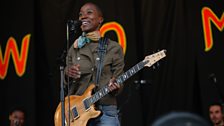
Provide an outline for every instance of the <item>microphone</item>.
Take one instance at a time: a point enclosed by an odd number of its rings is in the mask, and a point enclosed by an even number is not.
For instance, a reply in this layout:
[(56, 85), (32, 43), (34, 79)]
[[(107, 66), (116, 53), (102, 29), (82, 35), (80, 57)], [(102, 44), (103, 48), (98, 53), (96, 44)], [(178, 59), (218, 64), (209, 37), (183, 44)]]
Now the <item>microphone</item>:
[(214, 73), (211, 73), (208, 78), (214, 83), (217, 83), (217, 79)]
[(14, 121), (14, 125), (17, 126), (19, 126), (20, 123), (18, 119), (15, 119)]
[(215, 73), (211, 73), (211, 75), (210, 73), (208, 77), (209, 79), (214, 85), (214, 87), (218, 95), (219, 95), (220, 101), (224, 108), (224, 100), (223, 102), (224, 98), (223, 100), (224, 97), (222, 93), (221, 88), (220, 89), (219, 84), (216, 76)]
[(68, 20), (67, 23), (70, 29), (70, 31), (73, 31), (77, 29), (78, 27), (79, 29), (82, 24), (82, 21), (78, 20)]

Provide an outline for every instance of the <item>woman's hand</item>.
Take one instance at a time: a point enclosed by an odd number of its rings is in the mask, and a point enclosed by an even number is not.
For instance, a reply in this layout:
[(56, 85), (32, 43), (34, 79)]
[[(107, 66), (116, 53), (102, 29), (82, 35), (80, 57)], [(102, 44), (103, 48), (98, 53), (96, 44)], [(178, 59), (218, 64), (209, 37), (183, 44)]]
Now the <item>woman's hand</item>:
[(121, 86), (117, 83), (115, 78), (113, 77), (114, 78), (110, 79), (109, 83), (108, 87), (109, 85), (109, 90), (111, 91), (118, 90), (120, 87)]
[(80, 66), (79, 64), (74, 64), (76, 65), (69, 66), (66, 72), (66, 75), (72, 78), (77, 79), (81, 77)]

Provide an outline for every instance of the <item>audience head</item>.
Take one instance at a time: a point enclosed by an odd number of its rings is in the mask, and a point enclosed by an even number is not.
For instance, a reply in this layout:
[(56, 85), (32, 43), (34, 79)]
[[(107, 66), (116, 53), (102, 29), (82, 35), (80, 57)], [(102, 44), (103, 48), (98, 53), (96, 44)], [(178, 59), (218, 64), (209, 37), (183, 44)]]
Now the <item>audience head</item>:
[(173, 112), (169, 113), (157, 119), (152, 125), (153, 126), (209, 126), (208, 122), (199, 116), (195, 114), (186, 112)]
[(23, 126), (24, 125), (25, 117), (25, 111), (23, 109), (19, 108), (15, 108), (10, 112), (9, 116), (10, 124), (10, 126)]
[(223, 107), (221, 103), (217, 102), (210, 104), (209, 107), (209, 116), (212, 123), (216, 126), (217, 125), (222, 125), (220, 124), (224, 125), (223, 116), (224, 118), (223, 113)]

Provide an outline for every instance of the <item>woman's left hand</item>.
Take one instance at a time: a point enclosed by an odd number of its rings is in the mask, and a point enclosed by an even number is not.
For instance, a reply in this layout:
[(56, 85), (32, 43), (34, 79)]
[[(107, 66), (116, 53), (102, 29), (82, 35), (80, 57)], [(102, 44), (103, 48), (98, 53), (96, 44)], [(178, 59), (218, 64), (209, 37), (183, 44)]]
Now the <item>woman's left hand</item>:
[(108, 87), (109, 85), (109, 90), (111, 91), (116, 90), (120, 88), (120, 85), (117, 83), (115, 78), (113, 77), (114, 78), (110, 79), (109, 83)]

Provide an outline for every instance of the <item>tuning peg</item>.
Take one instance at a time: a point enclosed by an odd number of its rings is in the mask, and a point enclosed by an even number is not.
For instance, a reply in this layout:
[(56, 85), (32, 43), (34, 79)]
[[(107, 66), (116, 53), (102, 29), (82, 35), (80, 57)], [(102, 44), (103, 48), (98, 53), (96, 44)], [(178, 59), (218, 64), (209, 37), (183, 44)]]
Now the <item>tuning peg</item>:
[(156, 69), (155, 65), (153, 65), (152, 68), (155, 69)]
[(158, 68), (160, 66), (159, 62), (157, 62), (156, 65)]

